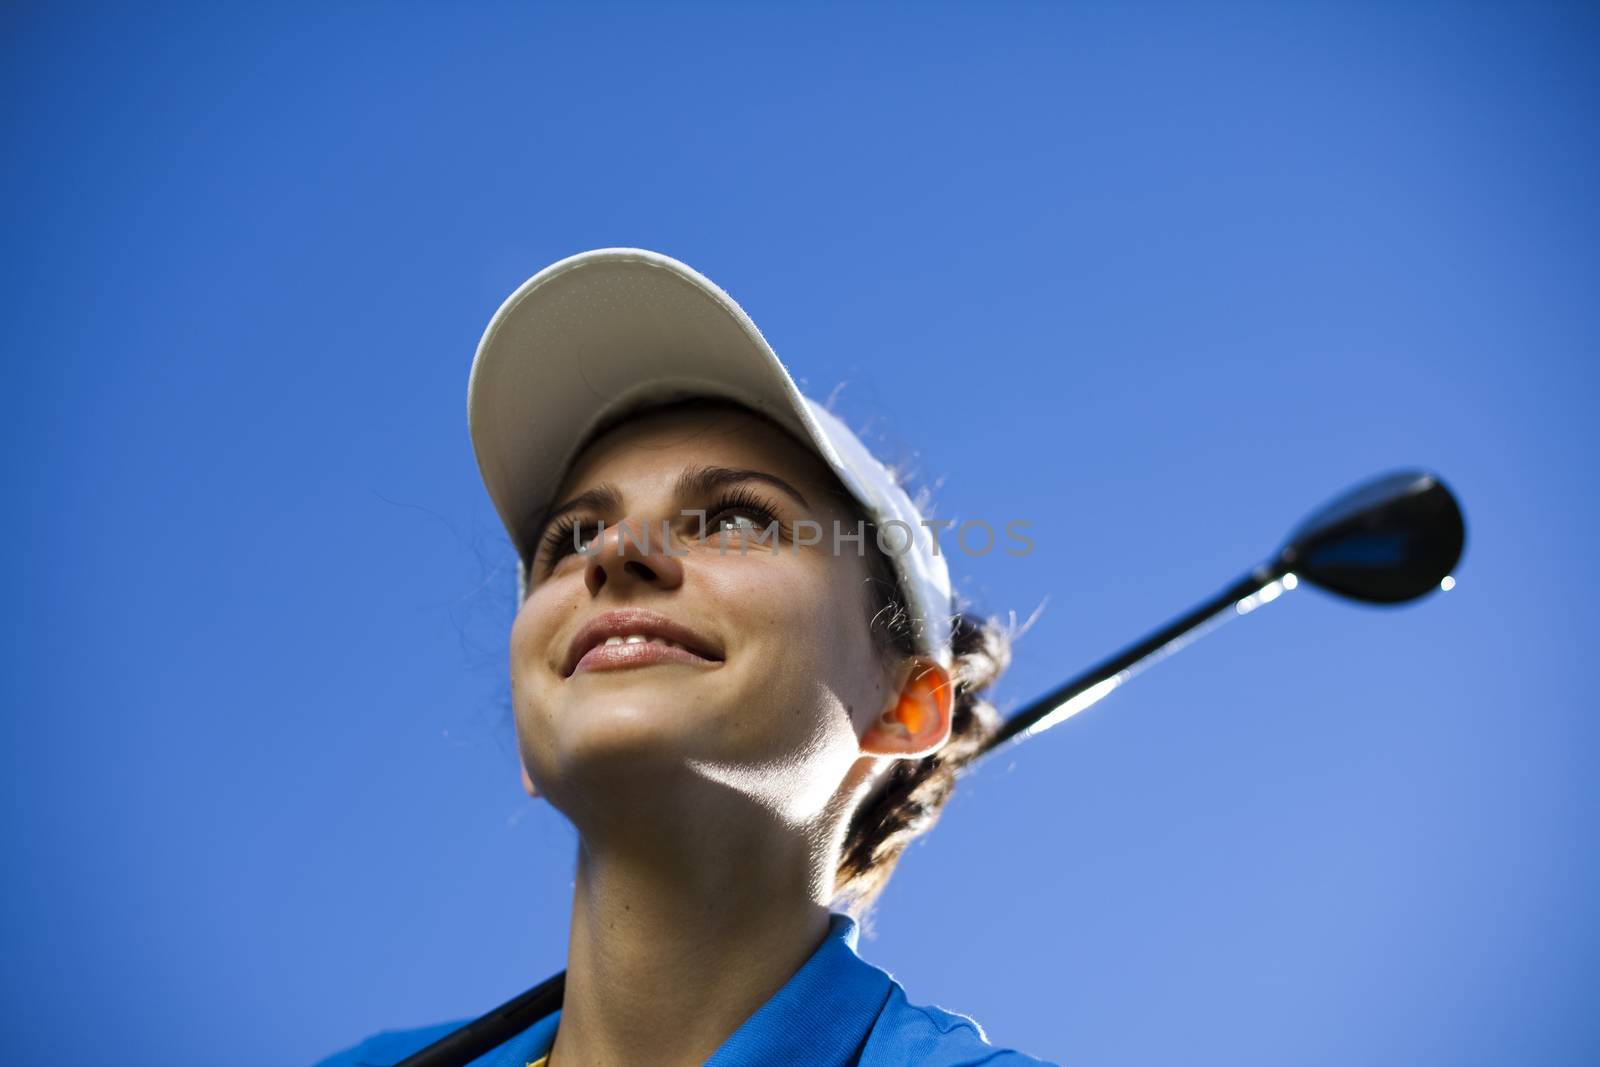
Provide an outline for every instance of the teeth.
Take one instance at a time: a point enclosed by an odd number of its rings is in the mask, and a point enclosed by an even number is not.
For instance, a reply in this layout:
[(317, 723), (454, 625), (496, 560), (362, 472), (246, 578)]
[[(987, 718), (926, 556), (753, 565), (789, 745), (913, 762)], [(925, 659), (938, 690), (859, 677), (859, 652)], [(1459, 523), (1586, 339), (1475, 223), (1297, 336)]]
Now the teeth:
[(683, 649), (682, 644), (659, 637), (640, 634), (631, 634), (627, 635), (613, 635), (606, 638), (603, 643), (605, 646), (622, 645), (633, 645), (645, 643), (657, 644), (679, 649)]

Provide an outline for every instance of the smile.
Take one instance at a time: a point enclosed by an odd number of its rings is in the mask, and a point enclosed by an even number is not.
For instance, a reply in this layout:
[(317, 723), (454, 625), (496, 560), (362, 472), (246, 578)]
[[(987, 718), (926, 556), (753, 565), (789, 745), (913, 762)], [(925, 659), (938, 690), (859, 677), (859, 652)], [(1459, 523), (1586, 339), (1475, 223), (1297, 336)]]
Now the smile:
[(659, 613), (643, 609), (626, 609), (604, 613), (587, 623), (570, 642), (563, 667), (564, 676), (570, 677), (581, 671), (611, 670), (652, 665), (677, 663), (704, 668), (719, 666), (723, 661), (723, 650), (713, 641)]

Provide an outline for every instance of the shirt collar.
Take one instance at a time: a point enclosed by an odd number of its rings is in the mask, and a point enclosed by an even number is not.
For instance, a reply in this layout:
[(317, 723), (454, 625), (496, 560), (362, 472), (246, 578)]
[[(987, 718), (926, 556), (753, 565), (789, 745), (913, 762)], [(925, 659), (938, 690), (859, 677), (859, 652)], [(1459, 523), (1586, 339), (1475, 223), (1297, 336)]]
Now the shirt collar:
[[(828, 933), (807, 962), (712, 1055), (705, 1067), (768, 1067), (776, 1063), (804, 1063), (811, 1067), (843, 1067), (852, 1063), (888, 1000), (893, 982), (888, 973), (858, 957), (859, 927), (855, 919), (843, 912), (831, 912)], [(470, 1067), (521, 1067), (548, 1054), (553, 1046), (561, 1015), (558, 1009), (501, 1045), (473, 1061)], [(398, 1058), (371, 1062), (394, 1063)]]
[(822, 943), (799, 971), (727, 1040), (707, 1062), (706, 1067), (762, 1067), (776, 1063), (804, 1063), (817, 1067), (850, 1064), (879, 1016), (889, 996), (892, 983), (891, 976), (858, 956), (859, 927), (847, 913), (831, 912), (829, 930)]

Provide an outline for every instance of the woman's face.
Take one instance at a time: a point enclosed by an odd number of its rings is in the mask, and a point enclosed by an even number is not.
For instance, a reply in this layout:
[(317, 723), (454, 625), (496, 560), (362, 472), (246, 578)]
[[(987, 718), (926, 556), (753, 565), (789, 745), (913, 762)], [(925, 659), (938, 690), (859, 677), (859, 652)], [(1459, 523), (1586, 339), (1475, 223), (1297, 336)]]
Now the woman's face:
[[(532, 565), (531, 590), (511, 629), (511, 678), (519, 747), (530, 790), (546, 796), (582, 830), (680, 805), (684, 811), (741, 797), (791, 825), (811, 822), (847, 784), (855, 785), (894, 747), (878, 717), (894, 705), (914, 663), (886, 661), (871, 638), (867, 614), (867, 562), (849, 540), (835, 552), (832, 531), (856, 532), (841, 491), (827, 466), (773, 424), (739, 409), (696, 406), (645, 414), (597, 438), (575, 461), (555, 501), (581, 500), (572, 511), (553, 513)], [(676, 625), (691, 653), (649, 644), (599, 645), (594, 626), (610, 621), (614, 631), (641, 633)], [(817, 523), (818, 543), (797, 545), (795, 522)], [(568, 522), (575, 520), (585, 552), (578, 552)], [(774, 519), (780, 532), (761, 542)]]

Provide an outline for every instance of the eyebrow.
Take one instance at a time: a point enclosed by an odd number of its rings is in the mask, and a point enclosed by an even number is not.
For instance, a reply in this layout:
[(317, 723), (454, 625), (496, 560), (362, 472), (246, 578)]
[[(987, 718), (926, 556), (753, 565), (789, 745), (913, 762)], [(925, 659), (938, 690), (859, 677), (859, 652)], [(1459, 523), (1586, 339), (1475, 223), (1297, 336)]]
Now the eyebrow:
[[(809, 511), (811, 506), (803, 494), (787, 481), (769, 473), (751, 469), (723, 467), (694, 467), (685, 469), (676, 480), (674, 488), (676, 495), (682, 498), (702, 497), (731, 484), (750, 481), (765, 483), (787, 494)], [(556, 518), (573, 511), (588, 510), (604, 513), (621, 511), (623, 500), (620, 490), (612, 483), (601, 483), (548, 510), (537, 525), (536, 550), (542, 545), (544, 534)]]
[(687, 468), (679, 477), (675, 487), (678, 495), (684, 497), (704, 496), (729, 484), (747, 481), (761, 482), (783, 491), (809, 510), (811, 506), (802, 493), (788, 482), (772, 474), (751, 469), (720, 467)]

